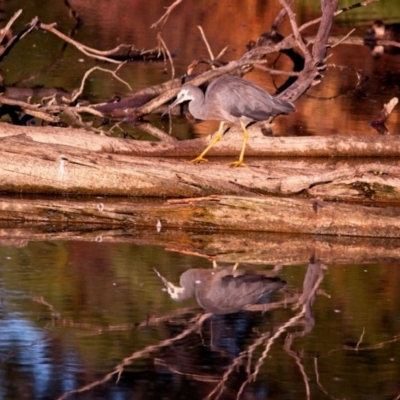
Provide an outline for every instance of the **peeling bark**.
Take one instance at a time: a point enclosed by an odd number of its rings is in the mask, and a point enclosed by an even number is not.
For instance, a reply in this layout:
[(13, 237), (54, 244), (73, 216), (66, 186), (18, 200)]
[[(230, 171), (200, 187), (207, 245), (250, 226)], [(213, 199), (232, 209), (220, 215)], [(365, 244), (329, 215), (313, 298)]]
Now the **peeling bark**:
[(383, 208), (360, 206), (303, 199), (293, 199), (267, 196), (261, 197), (214, 196), (200, 200), (166, 203), (123, 202), (111, 201), (104, 202), (98, 201), (73, 202), (64, 200), (28, 200), (0, 199), (0, 219), (18, 222), (43, 223), (90, 224), (94, 227), (111, 227), (115, 228), (134, 227), (152, 227), (156, 230), (157, 224), (161, 229), (176, 228), (187, 230), (220, 231), (248, 231), (292, 233), (308, 233), (318, 235), (333, 235), (400, 238), (400, 209), (388, 207)]
[[(0, 191), (11, 193), (67, 194), (160, 197), (195, 197), (219, 194), (240, 195), (291, 195), (302, 194), (314, 198), (336, 200), (400, 201), (400, 168), (396, 159), (377, 158), (373, 161), (362, 159), (315, 159), (300, 160), (296, 158), (246, 158), (247, 168), (230, 169), (227, 164), (231, 159), (212, 158), (208, 163), (193, 165), (182, 158), (164, 157), (140, 157), (129, 154), (142, 153), (143, 145), (147, 146), (150, 152), (163, 153), (155, 143), (140, 143), (113, 138), (99, 137), (79, 131), (74, 135), (49, 134), (44, 130), (33, 136), (49, 143), (39, 143), (24, 135), (1, 138), (0, 159)], [(263, 147), (255, 149), (256, 156), (281, 155), (297, 145), (297, 154), (302, 154), (301, 147), (308, 156), (313, 142), (315, 155), (328, 154), (352, 155), (357, 148), (363, 156), (373, 152), (379, 155), (387, 155), (400, 150), (398, 140), (390, 135), (371, 138), (345, 137), (342, 144), (336, 136), (324, 138), (259, 138), (270, 143), (270, 148)], [(200, 148), (195, 140), (175, 143), (160, 143), (166, 157), (176, 153), (194, 157)], [(237, 156), (237, 152), (228, 146), (224, 154)], [(193, 142), (193, 148), (184, 147), (189, 142)], [(235, 150), (239, 150), (240, 138)], [(54, 142), (66, 144), (50, 144)], [(135, 146), (141, 147), (140, 152)]]

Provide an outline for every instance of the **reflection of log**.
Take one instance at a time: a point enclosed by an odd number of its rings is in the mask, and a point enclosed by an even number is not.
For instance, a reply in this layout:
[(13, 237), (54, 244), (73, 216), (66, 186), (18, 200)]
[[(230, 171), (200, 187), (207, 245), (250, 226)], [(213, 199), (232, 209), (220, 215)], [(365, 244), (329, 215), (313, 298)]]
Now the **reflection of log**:
[(300, 199), (295, 199), (265, 196), (261, 198), (226, 196), (217, 196), (193, 202), (173, 203), (126, 201), (122, 202), (112, 201), (96, 201), (74, 202), (63, 200), (28, 200), (3, 198), (0, 202), (0, 219), (18, 222), (26, 221), (39, 223), (90, 224), (99, 227), (113, 227), (146, 226), (156, 229), (157, 225), (167, 229), (172, 227), (191, 230), (213, 230), (275, 232), (378, 237), (400, 237), (400, 210), (389, 207), (378, 208)]
[[(220, 267), (227, 263), (232, 265), (237, 262), (246, 264), (289, 265), (306, 265), (312, 256), (318, 257), (326, 264), (347, 264), (386, 263), (397, 262), (400, 258), (400, 248), (399, 239), (334, 236), (304, 235), (295, 235), (260, 232), (218, 232), (208, 233), (188, 231), (178, 229), (168, 229), (164, 227), (158, 232), (155, 228), (123, 227), (116, 229), (97, 229), (89, 224), (72, 224), (26, 223), (7, 221), (0, 221), (0, 245), (19, 248), (26, 246), (29, 242), (42, 241), (99, 241), (109, 243), (125, 243), (163, 247), (169, 251), (195, 255), (205, 259), (216, 260)], [(204, 265), (199, 262), (198, 266)]]

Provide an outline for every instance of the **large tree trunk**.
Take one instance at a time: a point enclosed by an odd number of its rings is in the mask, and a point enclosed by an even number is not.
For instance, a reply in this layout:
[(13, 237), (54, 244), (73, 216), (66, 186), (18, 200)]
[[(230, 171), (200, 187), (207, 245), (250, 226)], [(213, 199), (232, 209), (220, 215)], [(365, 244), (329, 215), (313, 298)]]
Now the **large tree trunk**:
[[(278, 195), (305, 194), (310, 197), (322, 199), (398, 201), (400, 197), (400, 168), (396, 159), (386, 157), (400, 155), (400, 142), (394, 136), (356, 137), (316, 137), (284, 138), (256, 137), (256, 144), (250, 144), (259, 158), (246, 158), (248, 168), (229, 168), (228, 163), (236, 159), (240, 146), (240, 140), (228, 140), (226, 145), (216, 145), (217, 150), (232, 157), (222, 159), (218, 157), (213, 158), (207, 163), (193, 165), (182, 157), (171, 157), (177, 154), (194, 157), (204, 145), (204, 141), (196, 141), (191, 150), (185, 145), (191, 141), (168, 143), (147, 143), (97, 136), (86, 132), (70, 130), (65, 131), (52, 129), (51, 133), (41, 128), (13, 128), (2, 132), (0, 155), (0, 188), (2, 192), (21, 193), (99, 195), (163, 197), (186, 197), (207, 196), (216, 194), (239, 195), (269, 194)], [(295, 154), (294, 148), (301, 155), (329, 155), (331, 158), (268, 158), (264, 155)], [(374, 161), (361, 158), (344, 159), (330, 156), (372, 155), (382, 156)], [(138, 157), (139, 154), (146, 154), (146, 148), (153, 157)], [(10, 137), (3, 135), (18, 132), (25, 134)]]

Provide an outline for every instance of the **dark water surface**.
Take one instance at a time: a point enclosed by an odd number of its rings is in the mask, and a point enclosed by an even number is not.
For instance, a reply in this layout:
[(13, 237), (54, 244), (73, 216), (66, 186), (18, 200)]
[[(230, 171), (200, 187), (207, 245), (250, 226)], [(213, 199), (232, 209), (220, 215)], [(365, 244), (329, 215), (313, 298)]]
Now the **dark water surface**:
[[(282, 266), (277, 274), (288, 283), (284, 289), (264, 299), (264, 304), (255, 305), (252, 309), (228, 314), (213, 314), (201, 309), (193, 298), (182, 302), (174, 302), (163, 289), (163, 285), (154, 268), (169, 281), (178, 286), (180, 275), (192, 267), (212, 271), (212, 262), (201, 258), (155, 247), (134, 245), (127, 239), (127, 243), (67, 242), (32, 242), (20, 248), (4, 246), (0, 248), (0, 399), (50, 399), (61, 398), (84, 399), (192, 399), (213, 398), (234, 399), (239, 392), (242, 399), (298, 399), (302, 398), (393, 399), (399, 394), (400, 355), (400, 271), (398, 263), (351, 265), (323, 265), (317, 262)], [(267, 259), (263, 265), (239, 265), (238, 270), (250, 269), (264, 275), (270, 273), (274, 266)], [(281, 243), (289, 248), (292, 239), (288, 237)], [(231, 268), (232, 264), (220, 263), (219, 267)]]
[[(370, 121), (392, 97), (400, 95), (400, 56), (387, 54), (375, 59), (367, 46), (342, 45), (332, 48), (322, 83), (310, 89), (296, 104), (298, 112), (276, 119), (273, 134), (278, 135), (319, 135), (342, 134), (375, 135), (376, 131), (368, 125)], [(278, 2), (226, 0), (207, 0), (196, 2), (187, 0), (175, 8), (162, 32), (162, 37), (173, 57), (175, 77), (183, 77), (192, 61), (210, 57), (197, 26), (201, 26), (215, 56), (227, 45), (227, 51), (220, 60), (226, 62), (240, 58), (246, 51), (246, 45), (270, 27), (281, 6)], [(157, 47), (157, 29), (150, 29), (151, 25), (161, 17), (170, 0), (145, 1), (69, 0), (71, 7), (82, 22), (78, 27), (65, 2), (33, 1), (14, 1), (4, 3), (4, 20), (10, 18), (17, 9), (24, 10), (13, 26), (15, 33), (37, 15), (44, 24), (57, 23), (57, 28), (71, 38), (95, 49), (109, 50), (123, 43), (133, 44), (140, 49), (152, 49)], [(42, 97), (39, 88), (60, 88), (70, 93), (79, 87), (86, 71), (95, 66), (115, 70), (117, 65), (95, 61), (50, 33), (35, 30), (17, 44), (1, 66), (5, 84), (16, 98)], [(338, 17), (332, 31), (332, 35), (345, 36), (355, 27), (354, 37), (364, 38), (375, 19), (379, 18), (389, 23), (400, 20), (400, 3), (396, 0), (382, 0), (367, 7), (361, 7)], [(170, 64), (161, 62), (130, 62), (120, 68), (117, 74), (129, 84), (134, 92), (149, 86), (162, 83), (171, 78)], [(89, 76), (80, 99), (94, 103), (106, 101), (114, 96), (127, 97), (132, 93), (126, 85), (104, 72), (96, 71)], [(173, 123), (172, 134), (181, 138), (210, 134), (216, 129), (215, 123), (205, 122), (194, 125), (181, 118)], [(299, 24), (307, 22), (320, 16), (320, 1), (296, 1), (295, 11)], [(272, 93), (285, 81), (286, 77), (273, 75), (257, 69), (246, 76)], [(268, 55), (268, 68), (291, 70), (292, 64), (284, 55)], [(398, 133), (400, 115), (397, 107), (387, 122), (390, 133)], [(169, 131), (168, 119), (161, 120), (158, 116), (149, 116), (150, 121), (160, 128)], [(289, 22), (285, 21), (281, 29), (282, 34), (289, 34), (291, 30)], [(317, 26), (312, 26), (304, 32), (305, 36), (315, 35)], [(348, 0), (340, 2), (342, 7), (353, 3)], [(137, 135), (143, 137), (144, 131), (136, 130)], [(28, 87), (31, 91), (16, 90)], [(122, 124), (122, 129), (128, 129), (127, 124)]]
[[(338, 243), (329, 238), (284, 237), (278, 240), (270, 235), (214, 235), (210, 232), (189, 237), (181, 232), (165, 233), (160, 245), (119, 233), (121, 239), (107, 242), (100, 235), (80, 240), (38, 239), (25, 234), (22, 240), (15, 234), (2, 230), (0, 253), (0, 399), (194, 399), (398, 399), (400, 395), (400, 246), (397, 240), (356, 239)], [(386, 54), (379, 59), (371, 57), (368, 47), (346, 45), (335, 47), (324, 81), (296, 103), (297, 113), (277, 119), (274, 134), (280, 135), (377, 134), (369, 125), (370, 120), (400, 89), (400, 58)], [(185, 1), (175, 10), (163, 32), (163, 37), (174, 57), (176, 75), (181, 77), (192, 60), (209, 56), (196, 25), (202, 26), (215, 54), (229, 44), (224, 61), (239, 58), (245, 51), (245, 45), (269, 27), (280, 7), (278, 2), (208, 0), (199, 2)], [(181, 274), (194, 267), (212, 271), (211, 256), (215, 256), (220, 267), (231, 267), (239, 261), (238, 271), (249, 269), (261, 274), (269, 274), (276, 264), (283, 264), (278, 275), (288, 283), (285, 289), (263, 298), (263, 302), (240, 312), (212, 315), (198, 306), (195, 298), (178, 303), (171, 299), (155, 269), (167, 280), (177, 285)], [(70, 92), (79, 86), (85, 72), (94, 65), (114, 69), (106, 64), (99, 64), (47, 33), (34, 31), (16, 46), (0, 67), (7, 87), (28, 89), (26, 96), (34, 95), (33, 89), (58, 87)], [(108, 50), (122, 43), (134, 43), (140, 48), (156, 47), (156, 31), (149, 29), (172, 1), (69, 1), (84, 22), (71, 37), (91, 47)], [(14, 26), (16, 32), (37, 15), (44, 23), (57, 22), (58, 29), (67, 34), (76, 25), (63, 1), (2, 1), (5, 22), (21, 7), (24, 11)], [(354, 35), (362, 37), (377, 17), (393, 23), (400, 18), (400, 3), (396, 0), (387, 0), (342, 16), (334, 27), (334, 34), (343, 35), (356, 28)], [(171, 71), (162, 62), (146, 63), (132, 62), (122, 67), (119, 73), (135, 90), (169, 80)], [(82, 98), (94, 102), (102, 102), (116, 94), (125, 97), (130, 95), (128, 88), (108, 75), (97, 72), (88, 80)], [(182, 137), (209, 134), (215, 127), (207, 122), (192, 126), (182, 119), (173, 125), (173, 134)], [(319, 16), (319, 1), (297, 2), (296, 15), (303, 22)], [(248, 76), (272, 92), (283, 78), (271, 78), (261, 70)], [(397, 107), (386, 124), (392, 133), (398, 133), (400, 114)], [(288, 68), (283, 57), (272, 57), (269, 66)], [(151, 120), (166, 130), (168, 125), (156, 116)], [(291, 27), (286, 23), (284, 29), (287, 34)], [(363, 78), (357, 87), (357, 74)], [(333, 65), (348, 65), (342, 70)]]

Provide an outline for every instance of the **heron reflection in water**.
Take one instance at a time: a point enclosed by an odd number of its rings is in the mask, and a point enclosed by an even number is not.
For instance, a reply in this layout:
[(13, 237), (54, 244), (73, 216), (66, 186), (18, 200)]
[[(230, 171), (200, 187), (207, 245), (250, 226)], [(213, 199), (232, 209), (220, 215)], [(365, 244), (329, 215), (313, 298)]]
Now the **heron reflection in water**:
[(228, 267), (222, 268), (218, 267), (211, 269), (190, 269), (184, 272), (180, 278), (180, 286), (176, 286), (172, 283), (168, 281), (156, 270), (155, 271), (164, 284), (171, 298), (178, 301), (188, 299), (195, 295), (199, 305), (207, 311), (214, 314), (225, 314), (237, 312), (241, 310), (248, 305), (262, 303), (267, 300), (269, 295), (283, 288), (287, 283), (278, 277), (271, 277), (261, 274), (244, 272), (236, 269), (237, 264), (233, 267)]
[(295, 111), (295, 107), (292, 103), (270, 95), (268, 92), (251, 82), (235, 76), (225, 75), (216, 79), (209, 84), (205, 93), (199, 88), (192, 85), (185, 85), (178, 94), (176, 99), (171, 105), (166, 112), (170, 111), (174, 106), (189, 100), (189, 111), (195, 119), (220, 121), (219, 129), (205, 150), (196, 158), (190, 162), (197, 163), (208, 160), (203, 156), (219, 141), (224, 133), (224, 127), (227, 122), (241, 127), (243, 132), (243, 141), (239, 159), (230, 165), (234, 167), (245, 165), (243, 161), (245, 150), (249, 135), (246, 127), (252, 122), (268, 120), (271, 117), (281, 114), (287, 114)]
[(392, 46), (384, 46), (376, 44), (376, 40), (385, 40), (395, 42), (400, 42), (400, 23), (385, 24), (382, 20), (376, 20), (373, 24), (371, 29), (368, 32), (368, 36), (364, 39), (364, 43), (371, 48), (371, 53), (374, 57), (378, 57), (382, 56), (385, 52), (389, 54), (400, 54), (400, 47)]

